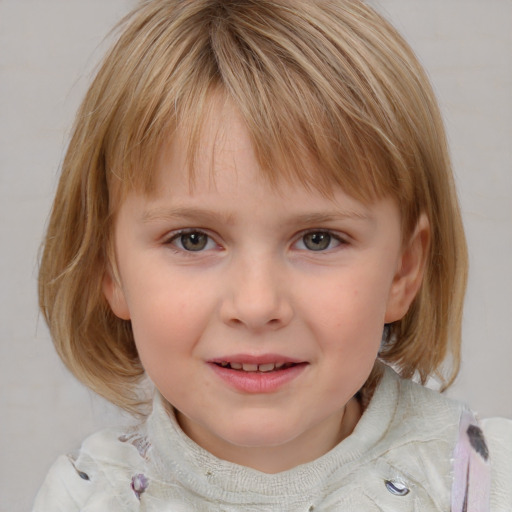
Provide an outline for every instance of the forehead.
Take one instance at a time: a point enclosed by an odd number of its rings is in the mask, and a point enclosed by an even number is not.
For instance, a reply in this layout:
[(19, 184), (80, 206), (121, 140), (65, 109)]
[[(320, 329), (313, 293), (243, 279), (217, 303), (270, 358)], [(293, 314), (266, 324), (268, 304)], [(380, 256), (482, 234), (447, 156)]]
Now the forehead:
[[(161, 148), (155, 169), (156, 177), (154, 194), (158, 195), (169, 181), (176, 184), (180, 182), (191, 193), (207, 190), (214, 190), (223, 182), (230, 181), (234, 187), (241, 175), (270, 186), (269, 175), (262, 170), (251, 136), (241, 115), (231, 102), (218, 98), (210, 101), (210, 107), (198, 131), (194, 146), (190, 145), (195, 127), (185, 126), (183, 130), (179, 130)], [(275, 182), (282, 186), (283, 182), (278, 170), (274, 169)], [(225, 180), (226, 176), (233, 179)]]
[[(327, 222), (337, 218), (347, 218), (363, 221), (370, 221), (375, 212), (372, 204), (365, 204), (345, 192), (342, 187), (333, 183), (327, 193), (309, 183), (303, 183), (294, 174), (287, 178), (278, 175), (272, 182), (264, 172), (255, 152), (251, 136), (240, 113), (229, 103), (218, 103), (212, 107), (208, 120), (204, 124), (195, 154), (193, 168), (190, 164), (186, 137), (182, 134), (177, 134), (162, 148), (155, 171), (155, 190), (146, 196), (146, 207), (143, 214), (145, 220), (169, 217), (180, 217), (205, 221), (209, 216), (222, 218), (227, 223), (235, 222), (237, 216), (259, 218), (264, 216), (262, 210), (271, 209), (270, 217), (281, 219), (299, 219), (306, 224)], [(303, 167), (313, 179), (316, 165), (310, 157), (303, 161)]]

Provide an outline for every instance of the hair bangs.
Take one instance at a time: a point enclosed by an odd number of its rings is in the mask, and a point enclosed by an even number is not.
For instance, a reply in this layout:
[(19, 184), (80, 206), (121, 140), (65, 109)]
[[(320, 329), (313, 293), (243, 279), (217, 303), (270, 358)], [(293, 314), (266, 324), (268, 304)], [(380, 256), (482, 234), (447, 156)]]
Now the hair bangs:
[[(220, 94), (233, 103), (242, 116), (253, 141), (254, 149), (264, 175), (274, 184), (281, 180), (296, 181), (329, 195), (333, 185), (339, 185), (347, 193), (366, 203), (385, 195), (404, 195), (404, 182), (410, 174), (402, 152), (384, 135), (388, 130), (382, 123), (390, 114), (371, 111), (368, 105), (374, 104), (375, 91), (382, 88), (375, 76), (364, 76), (360, 70), (362, 57), (355, 50), (354, 39), (363, 37), (354, 30), (344, 33), (332, 22), (294, 14), (292, 5), (261, 2), (182, 2), (180, 6), (170, 9), (166, 25), (156, 16), (154, 26), (141, 32), (136, 23), (129, 25), (118, 44), (126, 54), (125, 59), (110, 59), (117, 68), (105, 70), (111, 76), (117, 76), (117, 84), (125, 84), (104, 108), (111, 113), (110, 124), (117, 130), (108, 130), (105, 140), (105, 161), (109, 191), (113, 197), (134, 190), (150, 193), (154, 190), (154, 176), (158, 158), (163, 147), (178, 132), (188, 141), (189, 171), (193, 181), (195, 159), (201, 142), (201, 130), (212, 100)], [(140, 54), (139, 48), (145, 48), (144, 56)], [(168, 9), (163, 2), (159, 9)]]

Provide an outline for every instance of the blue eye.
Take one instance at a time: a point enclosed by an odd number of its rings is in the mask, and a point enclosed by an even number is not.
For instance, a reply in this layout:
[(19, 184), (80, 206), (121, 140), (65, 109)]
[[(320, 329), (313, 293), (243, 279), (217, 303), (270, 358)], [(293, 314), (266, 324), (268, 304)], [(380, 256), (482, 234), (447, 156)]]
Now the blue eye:
[(323, 251), (334, 248), (340, 245), (342, 241), (331, 233), (327, 231), (313, 231), (307, 233), (302, 236), (298, 243), (300, 249), (311, 251)]
[(172, 244), (182, 250), (190, 252), (198, 252), (215, 247), (215, 243), (206, 233), (199, 231), (190, 231), (178, 233), (170, 239), (168, 243)]

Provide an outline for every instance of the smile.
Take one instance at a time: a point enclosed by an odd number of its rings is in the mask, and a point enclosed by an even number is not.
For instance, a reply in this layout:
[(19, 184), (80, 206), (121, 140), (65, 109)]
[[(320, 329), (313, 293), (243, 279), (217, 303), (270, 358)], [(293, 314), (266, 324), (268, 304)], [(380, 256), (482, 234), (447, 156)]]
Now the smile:
[(223, 361), (219, 363), (214, 363), (221, 367), (238, 371), (249, 372), (259, 372), (266, 373), (271, 372), (277, 370), (285, 370), (297, 364), (289, 362), (287, 363), (282, 362), (258, 364), (253, 363), (249, 363), (229, 362)]
[(257, 357), (246, 355), (241, 355), (221, 358), (209, 361), (210, 367), (219, 378), (230, 388), (242, 393), (255, 394), (265, 394), (274, 393), (278, 391), (300, 377), (309, 365), (308, 362), (291, 359), (283, 356), (269, 354)]

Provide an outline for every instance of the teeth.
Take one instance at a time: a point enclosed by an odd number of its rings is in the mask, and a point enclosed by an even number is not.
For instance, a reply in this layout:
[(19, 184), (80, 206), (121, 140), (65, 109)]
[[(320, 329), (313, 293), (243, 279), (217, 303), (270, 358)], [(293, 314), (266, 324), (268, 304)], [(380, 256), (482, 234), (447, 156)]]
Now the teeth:
[(234, 370), (240, 370), (248, 372), (262, 372), (264, 373), (269, 372), (283, 368), (285, 369), (293, 365), (290, 363), (272, 363), (260, 364), (232, 362), (230, 363), (226, 361), (220, 361), (219, 365), (224, 368), (230, 368)]

